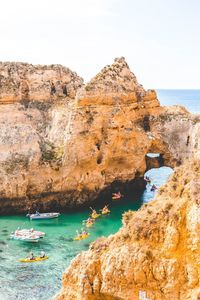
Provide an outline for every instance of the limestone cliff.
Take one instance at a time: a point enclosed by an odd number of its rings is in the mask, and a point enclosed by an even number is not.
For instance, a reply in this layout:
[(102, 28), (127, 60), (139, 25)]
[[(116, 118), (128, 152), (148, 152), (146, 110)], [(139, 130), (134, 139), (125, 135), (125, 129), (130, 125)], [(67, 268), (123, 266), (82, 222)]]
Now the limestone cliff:
[(163, 164), (173, 166), (181, 163), (185, 158), (190, 157), (193, 152), (198, 153), (199, 117), (190, 115), (184, 108), (178, 107), (166, 108), (160, 106), (155, 91), (146, 91), (137, 81), (135, 76), (130, 70), (124, 58), (117, 58), (111, 66), (107, 66), (94, 78), (87, 84), (83, 86), (83, 80), (75, 73), (59, 65), (43, 66), (36, 66), (18, 63), (0, 63), (0, 70), (0, 181), (0, 214), (9, 213), (26, 212), (29, 208), (33, 210), (66, 209), (90, 203), (105, 192), (108, 200), (112, 188), (121, 183), (125, 186), (129, 183), (138, 182), (143, 183), (143, 175), (147, 168), (151, 168), (151, 161), (146, 161), (146, 153), (151, 152), (157, 152), (161, 154)]
[(92, 244), (89, 250), (81, 253), (72, 261), (70, 266), (65, 272), (63, 276), (63, 285), (61, 290), (55, 299), (60, 300), (70, 299), (71, 300), (119, 299), (130, 300), (134, 299), (169, 300), (196, 300), (200, 298), (200, 205), (199, 197), (200, 181), (200, 160), (193, 160), (176, 169), (168, 183), (161, 188), (155, 200), (142, 206), (140, 210), (136, 212), (126, 212), (123, 217), (123, 226), (116, 234), (106, 238), (102, 237)]
[(77, 89), (83, 84), (83, 80), (74, 72), (60, 65), (52, 65), (48, 66), (42, 65), (33, 65), (25, 63), (4, 63), (0, 62), (0, 103), (4, 104), (22, 101), (51, 101), (57, 98), (62, 98), (67, 96), (71, 98), (75, 97)]

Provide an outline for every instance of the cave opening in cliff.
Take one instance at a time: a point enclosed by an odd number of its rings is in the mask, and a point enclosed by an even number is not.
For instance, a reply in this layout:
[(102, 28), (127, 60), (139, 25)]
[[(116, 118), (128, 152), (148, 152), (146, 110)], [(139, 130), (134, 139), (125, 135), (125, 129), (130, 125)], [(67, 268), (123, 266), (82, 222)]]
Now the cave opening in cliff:
[(147, 153), (145, 158), (146, 160), (146, 171), (147, 171), (153, 168), (159, 168), (163, 166), (164, 166), (164, 161), (163, 154), (159, 153), (154, 153), (151, 152)]

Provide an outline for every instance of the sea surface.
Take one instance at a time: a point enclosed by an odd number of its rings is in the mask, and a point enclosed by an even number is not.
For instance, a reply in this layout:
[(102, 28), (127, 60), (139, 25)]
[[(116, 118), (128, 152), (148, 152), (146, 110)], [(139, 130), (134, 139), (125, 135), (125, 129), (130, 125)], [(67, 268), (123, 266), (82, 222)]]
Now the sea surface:
[[(87, 219), (90, 213), (90, 209), (75, 213), (62, 214), (59, 218), (48, 220), (30, 220), (24, 216), (6, 216), (0, 217), (0, 300), (50, 300), (53, 295), (61, 288), (61, 279), (62, 273), (70, 263), (70, 262), (80, 251), (88, 249), (90, 243), (101, 236), (107, 236), (116, 232), (121, 226), (121, 222), (122, 214), (129, 209), (134, 210), (138, 210), (144, 202), (148, 202), (155, 196), (155, 192), (151, 192), (149, 185), (142, 195), (138, 196), (133, 194), (128, 197), (121, 200), (113, 200), (110, 206), (111, 213), (107, 216), (102, 216), (98, 219), (93, 227), (89, 230), (90, 234), (89, 238), (79, 241), (72, 240), (76, 235), (76, 231), (84, 227), (81, 222)], [(45, 232), (46, 236), (37, 243), (28, 243), (14, 240), (10, 240), (9, 236), (11, 232), (19, 228), (32, 228)], [(166, 182), (170, 174), (173, 172), (171, 168), (165, 167), (148, 171), (147, 175), (151, 177), (153, 183), (159, 186)], [(39, 255), (42, 249), (50, 257), (46, 261), (31, 263), (22, 263), (18, 260), (25, 257), (32, 251), (35, 255)]]
[(156, 91), (161, 104), (166, 106), (177, 105), (185, 106), (189, 112), (190, 112), (194, 114), (196, 113), (200, 113), (200, 89), (171, 89), (173, 90), (167, 89), (169, 90), (163, 89), (157, 89)]
[[(88, 218), (90, 211), (89, 209), (81, 212), (62, 214), (58, 219), (31, 221), (24, 216), (8, 216), (0, 217), (0, 300), (50, 300), (53, 295), (60, 289), (62, 273), (70, 263), (73, 258), (81, 251), (88, 249), (90, 243), (101, 236), (107, 236), (116, 232), (121, 226), (121, 219), (123, 212), (130, 210), (138, 210), (142, 204), (151, 201), (154, 197), (156, 192), (151, 192), (149, 184), (141, 196), (134, 194), (119, 201), (113, 201), (110, 206), (111, 214), (108, 216), (103, 216), (98, 219), (93, 227), (89, 230), (90, 234), (89, 238), (81, 241), (74, 241), (73, 238), (76, 234), (76, 230), (83, 228), (82, 221)], [(183, 105), (192, 113), (200, 113), (200, 90), (157, 90), (158, 97), (162, 105), (172, 105), (176, 104)], [(44, 231), (46, 235), (43, 240), (37, 243), (28, 243), (12, 240), (9, 237), (10, 233), (19, 227), (24, 228), (33, 228), (37, 230)], [(154, 184), (159, 187), (165, 183), (173, 170), (167, 167), (149, 170), (146, 175), (150, 176)], [(39, 252), (43, 249), (50, 258), (45, 261), (34, 263), (20, 263), (19, 259), (27, 256), (32, 250), (36, 256)]]

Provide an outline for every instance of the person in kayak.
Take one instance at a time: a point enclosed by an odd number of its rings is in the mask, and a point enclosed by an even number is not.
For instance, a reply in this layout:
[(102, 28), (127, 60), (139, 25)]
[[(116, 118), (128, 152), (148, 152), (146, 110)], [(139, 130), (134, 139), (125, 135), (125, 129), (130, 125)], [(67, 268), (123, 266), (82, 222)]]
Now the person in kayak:
[(109, 212), (108, 205), (105, 205), (102, 210), (102, 213), (108, 213)]
[(84, 236), (88, 234), (89, 233), (85, 230), (84, 229), (81, 233), (81, 236)]
[(151, 181), (150, 177), (146, 176), (145, 175), (144, 179), (147, 183), (151, 183)]
[(35, 259), (35, 257), (33, 253), (34, 252), (30, 252), (30, 256), (29, 254), (28, 259), (33, 260)]
[(151, 188), (151, 191), (154, 191), (158, 188), (153, 184)]
[(42, 250), (40, 254), (40, 258), (44, 258), (46, 256), (44, 251)]
[(92, 212), (91, 215), (97, 215), (97, 213), (95, 209), (91, 208)]
[(90, 217), (89, 217), (86, 222), (88, 224), (93, 224), (94, 220)]

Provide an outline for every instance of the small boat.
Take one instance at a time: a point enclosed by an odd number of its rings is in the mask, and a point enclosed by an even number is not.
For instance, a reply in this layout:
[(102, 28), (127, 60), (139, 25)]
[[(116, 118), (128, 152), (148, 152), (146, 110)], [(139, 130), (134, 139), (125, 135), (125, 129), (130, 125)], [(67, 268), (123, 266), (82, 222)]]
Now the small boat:
[(113, 201), (114, 200), (118, 200), (122, 198), (124, 196), (119, 192), (117, 193), (113, 193), (112, 196)]
[(112, 196), (113, 201), (114, 200), (118, 200), (121, 199), (121, 195), (120, 197), (118, 196)]
[(60, 213), (56, 213), (52, 212), (54, 213), (41, 213), (31, 214), (27, 214), (27, 215), (31, 220), (35, 220), (48, 219), (56, 218), (60, 216)]
[(34, 262), (36, 262), (46, 260), (50, 257), (46, 256), (44, 257), (35, 257), (34, 259), (24, 258), (23, 258), (18, 261), (23, 262), (31, 262), (29, 263)]
[(26, 242), (37, 242), (46, 235), (44, 234), (46, 233), (39, 231), (37, 231), (32, 228), (30, 229), (18, 229), (14, 231), (16, 232), (11, 233), (10, 238), (16, 240), (18, 240)]
[(11, 233), (10, 238), (12, 239), (21, 241), (26, 242), (37, 242), (41, 239), (40, 238), (39, 236), (28, 236), (26, 235), (22, 236), (24, 235), (19, 236), (13, 235)]
[(45, 235), (45, 233), (41, 231), (34, 230), (33, 228), (29, 229), (17, 229), (13, 234), (17, 236), (25, 236), (29, 235), (27, 236), (35, 235), (41, 238), (43, 238)]
[(92, 213), (91, 216), (91, 218), (95, 219), (101, 216), (101, 214), (96, 213)]
[(88, 233), (86, 234), (81, 234), (77, 235), (74, 239), (74, 241), (78, 241), (86, 238), (91, 234)]
[(91, 222), (87, 222), (85, 226), (88, 228), (92, 227), (94, 223), (93, 222), (89, 223)]
[(94, 225), (95, 221), (95, 220), (90, 217), (86, 220), (83, 220), (82, 224), (88, 228), (92, 227)]

